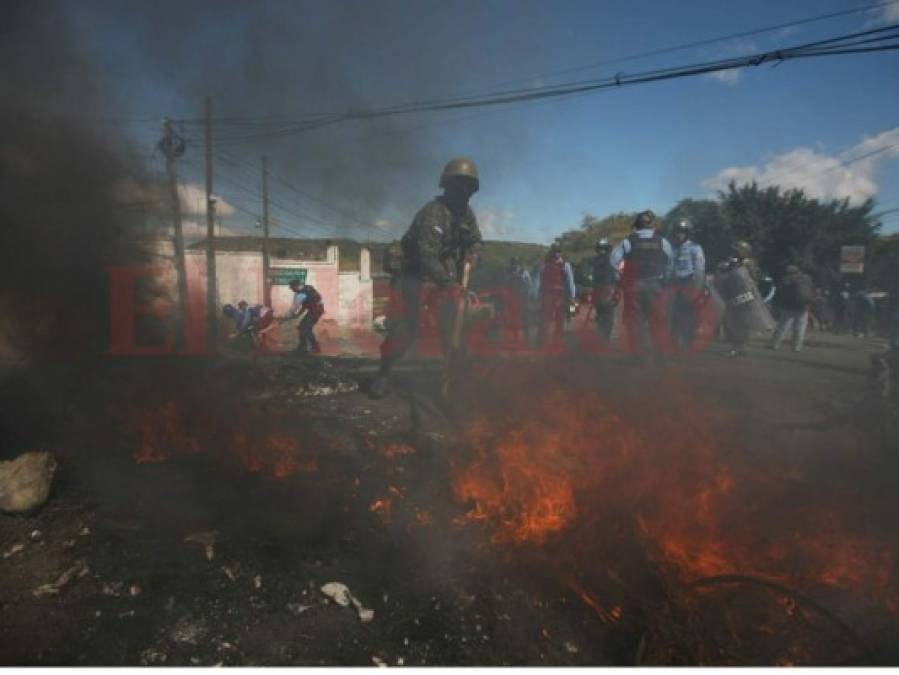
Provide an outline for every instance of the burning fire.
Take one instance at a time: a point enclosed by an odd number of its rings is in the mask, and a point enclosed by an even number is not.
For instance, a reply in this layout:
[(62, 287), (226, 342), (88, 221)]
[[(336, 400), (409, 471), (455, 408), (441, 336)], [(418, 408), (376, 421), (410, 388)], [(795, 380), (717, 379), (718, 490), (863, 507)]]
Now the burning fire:
[[(469, 508), (456, 524), (480, 523), (488, 529), (493, 544), (546, 548), (578, 565), (623, 570), (628, 563), (614, 559), (623, 540), (637, 543), (646, 562), (666, 577), (684, 584), (720, 575), (750, 575), (807, 590), (822, 586), (847, 591), (896, 612), (899, 607), (896, 561), (890, 541), (853, 528), (852, 522), (865, 522), (848, 506), (853, 500), (845, 495), (838, 515), (828, 498), (813, 494), (810, 507), (800, 509), (785, 477), (796, 473), (767, 461), (762, 465), (738, 451), (720, 425), (705, 414), (715, 407), (697, 402), (681, 388), (676, 395), (656, 394), (667, 403), (647, 415), (625, 400), (608, 400), (595, 391), (556, 390), (534, 397), (518, 397), (472, 422), (466, 432), (467, 456), (455, 459), (453, 485), (455, 497)], [(604, 609), (582, 586), (566, 584), (607, 623), (617, 620), (614, 609)], [(596, 560), (599, 549), (609, 559)]]
[(138, 464), (164, 462), (174, 454), (194, 454), (200, 452), (200, 447), (194, 438), (182, 431), (181, 415), (174, 401), (168, 401), (156, 409), (134, 410), (132, 417), (132, 426), (140, 435), (140, 447), (133, 454), (134, 459)]
[(236, 461), (248, 471), (255, 473), (263, 473), (278, 479), (286, 478), (302, 472), (313, 472), (318, 470), (318, 458), (304, 450), (297, 439), (290, 435), (246, 430), (260, 426), (249, 420), (232, 420), (230, 425), (243, 424), (247, 427), (233, 430), (223, 429), (200, 434), (207, 427), (214, 426), (206, 418), (194, 420), (191, 430), (187, 431), (186, 422), (189, 418), (174, 401), (167, 401), (155, 409), (138, 408), (132, 411), (130, 428), (139, 438), (139, 447), (132, 455), (138, 464), (165, 462), (173, 457), (208, 452), (210, 448), (223, 459)]

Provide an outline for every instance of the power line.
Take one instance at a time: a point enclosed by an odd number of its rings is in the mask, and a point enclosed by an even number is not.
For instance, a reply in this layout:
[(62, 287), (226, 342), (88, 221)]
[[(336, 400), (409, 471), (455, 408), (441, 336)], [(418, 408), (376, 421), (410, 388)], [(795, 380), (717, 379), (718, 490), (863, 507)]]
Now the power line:
[[(365, 228), (376, 229), (389, 233), (390, 231), (371, 222), (366, 221), (348, 211), (338, 207), (299, 188), (289, 182), (281, 175), (270, 170), (269, 173), (272, 177), (276, 178), (280, 184), (293, 192), (306, 199), (343, 217), (348, 219)], [(255, 167), (247, 161), (225, 152), (221, 151), (218, 156), (226, 161), (230, 162), (234, 165), (240, 164), (249, 168), (255, 169)]]
[[(270, 204), (278, 210), (303, 223), (322, 234), (330, 234), (330, 230), (322, 227), (340, 230), (342, 226), (322, 220), (303, 212), (294, 210), (293, 205), (287, 206), (277, 201), (270, 199)], [(253, 199), (261, 204), (261, 193), (255, 189), (247, 186), (228, 174), (220, 171), (219, 176), (222, 181), (247, 194)], [(252, 212), (234, 202), (228, 202), (230, 206), (258, 220), (260, 216), (259, 212)], [(300, 237), (306, 236), (295, 230), (290, 231)], [(187, 165), (196, 166), (191, 160), (186, 160)], [(278, 225), (285, 229), (288, 227), (282, 223)], [(310, 221), (318, 225), (309, 225)], [(240, 198), (248, 198), (243, 196)]]
[(899, 0), (891, 0), (873, 5), (824, 14), (717, 37), (690, 42), (624, 56), (572, 67), (546, 74), (506, 81), (494, 84), (495, 87), (532, 81), (536, 79), (544, 79), (592, 69), (604, 66), (632, 61), (695, 48), (762, 34), (854, 14), (871, 11), (892, 5), (899, 4)]
[(378, 109), (349, 111), (344, 114), (296, 121), (268, 131), (261, 130), (227, 139), (231, 144), (277, 138), (352, 120), (371, 119), (404, 114), (501, 105), (556, 98), (626, 86), (677, 79), (727, 70), (758, 66), (767, 63), (781, 63), (789, 60), (846, 54), (869, 53), (899, 49), (899, 24), (840, 36), (793, 47), (768, 51), (739, 57), (653, 70), (631, 75), (619, 74), (613, 77), (517, 90), (501, 91), (482, 96), (469, 96), (400, 104)]

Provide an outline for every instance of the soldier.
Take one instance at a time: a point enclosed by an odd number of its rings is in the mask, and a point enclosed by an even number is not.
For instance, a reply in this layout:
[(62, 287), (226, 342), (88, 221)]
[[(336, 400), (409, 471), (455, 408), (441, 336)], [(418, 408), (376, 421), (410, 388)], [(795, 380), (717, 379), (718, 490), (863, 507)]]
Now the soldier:
[[(644, 351), (652, 352), (651, 332), (659, 327), (660, 320), (656, 312), (657, 297), (665, 280), (670, 276), (673, 256), (671, 244), (657, 232), (655, 214), (648, 210), (638, 214), (633, 223), (634, 232), (617, 245), (610, 256), (610, 266), (619, 279), (619, 285), (623, 294), (623, 320), (629, 351), (639, 354)], [(619, 276), (619, 266), (624, 261), (624, 271)]]
[(693, 343), (697, 327), (698, 317), (697, 312), (698, 304), (704, 300), (705, 280), (705, 259), (702, 247), (691, 240), (692, 224), (687, 218), (680, 218), (675, 223), (672, 229), (675, 244), (672, 281), (673, 293), (671, 309), (672, 337), (675, 345), (680, 349), (685, 349)]
[(611, 267), (609, 262), (612, 246), (608, 239), (602, 238), (596, 242), (594, 249), (596, 254), (592, 262), (592, 280), (593, 286), (592, 299), (596, 314), (596, 323), (600, 341), (604, 344), (609, 344), (611, 337), (617, 304), (620, 300), (620, 295), (617, 289), (617, 275)]
[(468, 203), (471, 197), (479, 188), (479, 176), (475, 164), (467, 158), (456, 158), (447, 163), (440, 177), (439, 185), (445, 192), (420, 209), (400, 243), (401, 251), (399, 269), (394, 272), (393, 292), (396, 297), (387, 324), (388, 334), (381, 346), (381, 361), (379, 373), (370, 390), (372, 398), (382, 398), (389, 393), (389, 378), (393, 366), (417, 340), (420, 333), (423, 306), (427, 305), (431, 311), (436, 311), (445, 353), (448, 348), (455, 301), (462, 290), (460, 284), (465, 263), (471, 261), (482, 241), (476, 218)]
[(561, 248), (558, 243), (553, 243), (546, 257), (540, 277), (541, 301), (541, 309), (538, 339), (540, 345), (545, 344), (550, 327), (552, 326), (554, 339), (561, 339), (569, 305), (576, 301), (576, 291), (573, 270), (571, 264), (563, 259)]

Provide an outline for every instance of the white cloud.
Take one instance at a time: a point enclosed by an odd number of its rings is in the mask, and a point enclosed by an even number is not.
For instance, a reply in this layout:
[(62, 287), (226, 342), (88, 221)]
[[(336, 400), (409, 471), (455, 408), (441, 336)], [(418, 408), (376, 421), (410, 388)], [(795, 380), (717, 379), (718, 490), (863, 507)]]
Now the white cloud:
[[(724, 59), (750, 55), (757, 53), (761, 50), (760, 46), (754, 41), (743, 38), (737, 38), (728, 41), (722, 45), (720, 49), (715, 50), (712, 58), (719, 59)], [(708, 73), (706, 77), (726, 86), (734, 86), (740, 81), (741, 77), (742, 69), (735, 68)]]
[(882, 161), (899, 156), (899, 126), (871, 137), (867, 137), (838, 156), (827, 155), (812, 148), (801, 147), (772, 156), (759, 165), (735, 166), (723, 169), (713, 176), (702, 181), (704, 187), (715, 190), (724, 189), (731, 180), (739, 185), (755, 181), (761, 186), (779, 185), (784, 188), (802, 188), (811, 198), (824, 199), (840, 199), (847, 198), (854, 203), (859, 203), (876, 194), (878, 189), (875, 177), (877, 167)]
[(477, 217), (478, 223), (484, 239), (491, 239), (500, 238), (512, 232), (514, 228), (513, 221), (515, 214), (510, 211), (490, 207), (477, 211)]
[[(893, 3), (880, 7), (872, 7), (869, 11), (874, 14), (865, 22), (864, 27), (866, 28), (881, 27), (890, 24), (896, 23), (899, 19), (899, 3)], [(873, 2), (870, 4), (880, 4)]]
[(707, 76), (723, 84), (732, 86), (738, 83), (741, 75), (741, 71), (737, 69), (728, 69), (710, 73)]

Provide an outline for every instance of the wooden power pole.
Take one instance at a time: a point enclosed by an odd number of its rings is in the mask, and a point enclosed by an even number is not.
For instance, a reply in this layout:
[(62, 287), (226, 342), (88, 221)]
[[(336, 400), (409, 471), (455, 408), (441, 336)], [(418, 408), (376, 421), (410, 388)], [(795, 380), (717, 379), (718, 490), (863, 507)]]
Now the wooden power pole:
[(163, 126), (164, 135), (159, 144), (160, 149), (165, 157), (166, 163), (166, 169), (173, 212), (174, 238), (174, 261), (177, 278), (179, 311), (180, 317), (178, 325), (177, 338), (179, 345), (183, 345), (185, 338), (185, 326), (187, 319), (187, 306), (188, 302), (185, 254), (180, 198), (175, 167), (175, 159), (183, 155), (185, 148), (185, 141), (175, 133), (170, 120), (166, 119)]
[(268, 182), (268, 161), (266, 156), (262, 156), (262, 182), (263, 212), (262, 216), (263, 236), (262, 262), (263, 266), (263, 304), (271, 308), (270, 252), (269, 247), (269, 205)]
[(215, 352), (217, 347), (217, 335), (218, 309), (215, 234), (215, 200), (213, 196), (212, 126), (212, 97), (206, 97), (204, 121), (205, 139), (206, 191), (206, 212), (207, 234), (206, 256), (207, 262), (207, 296), (208, 346), (211, 352)]

